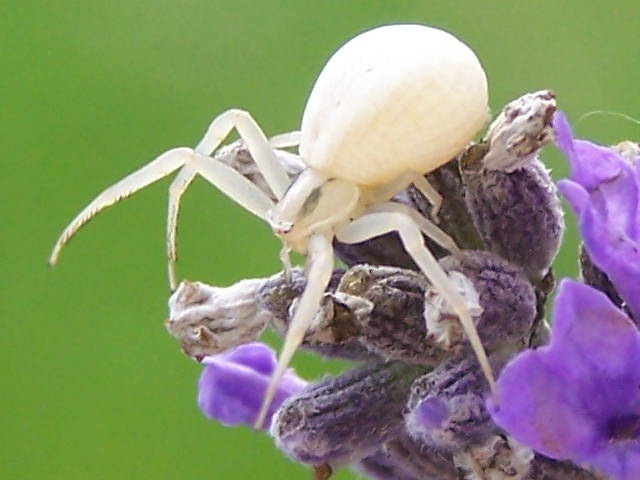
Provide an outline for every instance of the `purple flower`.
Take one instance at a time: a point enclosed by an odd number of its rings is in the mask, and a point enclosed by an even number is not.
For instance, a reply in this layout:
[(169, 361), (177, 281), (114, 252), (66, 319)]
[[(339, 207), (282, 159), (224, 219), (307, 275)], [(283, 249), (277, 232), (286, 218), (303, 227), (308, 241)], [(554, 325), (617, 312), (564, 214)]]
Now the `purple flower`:
[[(206, 366), (199, 379), (198, 406), (208, 418), (214, 419), (226, 426), (241, 424), (253, 426), (262, 402), (263, 396), (276, 364), (275, 352), (267, 346), (257, 342), (243, 345), (221, 354), (205, 357), (202, 362)], [(268, 429), (273, 415), (286, 399), (306, 387), (306, 383), (290, 370), (282, 377), (262, 429)]]
[(582, 140), (574, 140), (565, 116), (558, 111), (554, 119), (556, 142), (569, 161), (571, 172), (570, 179), (559, 182), (559, 188), (579, 218), (579, 225), (585, 247), (593, 263), (607, 275), (636, 318), (640, 318), (640, 158), (630, 162), (611, 149)]
[(504, 369), (498, 381), (500, 405), (487, 402), (494, 421), (518, 441), (549, 457), (556, 459), (570, 459), (579, 465), (590, 465), (618, 480), (630, 480), (640, 478), (640, 333), (626, 314), (612, 304), (606, 295), (588, 286), (569, 280), (563, 280), (556, 299), (551, 343), (547, 346), (522, 353)]

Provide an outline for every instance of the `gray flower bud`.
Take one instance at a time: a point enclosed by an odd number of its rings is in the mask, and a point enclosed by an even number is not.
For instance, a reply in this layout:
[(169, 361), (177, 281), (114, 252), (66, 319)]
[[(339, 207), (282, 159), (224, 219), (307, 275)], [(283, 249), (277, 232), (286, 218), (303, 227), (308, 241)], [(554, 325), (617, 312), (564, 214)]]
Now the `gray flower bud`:
[(355, 468), (371, 478), (378, 480), (459, 480), (459, 474), (453, 463), (452, 455), (448, 451), (439, 450), (418, 442), (404, 433), (399, 436), (385, 443), (381, 449), (374, 454), (361, 460)]
[(555, 94), (549, 89), (523, 95), (507, 104), (490, 126), (485, 141), (488, 145), (488, 151), (482, 160), (483, 168), (502, 171), (509, 173), (521, 168), (527, 164), (535, 161), (537, 152), (553, 138), (552, 119), (556, 109)]
[(563, 216), (555, 186), (543, 164), (536, 159), (537, 150), (550, 140), (551, 119), (555, 106), (541, 94), (531, 94), (518, 99), (507, 107), (490, 128), (489, 135), (485, 143), (474, 145), (465, 151), (460, 158), (460, 166), (465, 187), (467, 205), (479, 232), (490, 250), (523, 267), (530, 279), (538, 280), (546, 274), (558, 250), (564, 228)]
[(597, 475), (587, 470), (578, 467), (574, 464), (570, 462), (559, 461), (548, 458), (541, 455), (536, 455), (531, 463), (529, 471), (524, 480), (604, 480), (603, 477)]
[(408, 474), (400, 470), (394, 460), (383, 449), (374, 454), (363, 459), (357, 464), (353, 468), (358, 472), (373, 480), (431, 480), (427, 476), (416, 476)]
[(487, 393), (487, 384), (475, 358), (467, 356), (448, 360), (413, 383), (405, 415), (406, 428), (413, 438), (432, 447), (457, 451), (465, 448), (470, 445), (482, 442), (497, 430), (484, 404)]
[(169, 303), (170, 316), (165, 324), (169, 332), (180, 341), (182, 350), (188, 355), (198, 360), (205, 356), (219, 353), (233, 347), (256, 340), (261, 334), (268, 324), (270, 315), (259, 311), (255, 302), (255, 296), (258, 288), (264, 282), (261, 278), (241, 281), (229, 287), (224, 288), (212, 287), (199, 282), (192, 283), (184, 281), (170, 298)]
[(359, 298), (370, 302), (372, 306), (371, 310), (363, 315), (353, 317), (359, 328), (359, 339), (369, 350), (385, 358), (429, 365), (434, 365), (451, 355), (450, 351), (437, 342), (435, 337), (428, 336), (424, 317), (425, 305), (425, 293), (430, 287), (425, 277), (420, 273), (404, 269), (363, 265), (359, 265), (348, 270), (342, 278), (337, 291), (348, 298)]
[[(321, 306), (304, 338), (303, 346), (324, 355), (355, 359), (370, 359), (373, 354), (390, 359), (435, 366), (467, 346), (467, 340), (458, 320), (440, 294), (421, 273), (404, 269), (366, 265), (358, 265), (344, 272), (336, 271)], [(526, 345), (536, 310), (536, 298), (533, 289), (520, 270), (497, 256), (487, 252), (465, 252), (459, 260), (451, 257), (442, 260), (443, 267), (470, 301), (477, 314), (476, 321), (481, 338), (489, 350), (507, 345), (517, 345), (512, 349), (519, 349)], [(281, 335), (286, 332), (293, 304), (303, 291), (305, 280), (302, 271), (293, 269), (291, 282), (287, 282), (282, 274), (271, 277), (257, 290), (256, 301), (260, 310), (270, 314), (272, 327)]]
[[(439, 227), (452, 237), (460, 249), (468, 249), (473, 250), (484, 249), (485, 245), (476, 228), (466, 203), (464, 187), (458, 165), (458, 158), (452, 160), (430, 173), (426, 175), (427, 180), (442, 195), (442, 203), (437, 218), (433, 218), (431, 204), (422, 194), (419, 190), (412, 185), (407, 189), (407, 193), (415, 209), (427, 218), (437, 223)], [(425, 243), (438, 258), (449, 254), (434, 242), (427, 238)]]
[(288, 399), (277, 412), (273, 420), (271, 433), (280, 449), (294, 460), (309, 464), (349, 464), (375, 452), (383, 442), (396, 436), (402, 429), (402, 410), (407, 398), (412, 381), (426, 370), (397, 362), (388, 362), (368, 365), (346, 372), (334, 378), (326, 378), (310, 385), (302, 391)]
[(464, 451), (457, 452), (454, 457), (454, 462), (471, 476), (466, 478), (494, 480), (525, 480), (530, 469), (534, 455), (532, 450), (521, 445), (511, 438), (496, 435), (487, 439), (484, 443), (475, 445)]
[(490, 351), (512, 345), (514, 350), (518, 350), (527, 346), (525, 339), (530, 332), (536, 315), (536, 292), (519, 268), (491, 253), (475, 251), (477, 252), (465, 252), (459, 259), (452, 256), (442, 259), (441, 264), (446, 271), (456, 271), (470, 279), (478, 295), (482, 312), (475, 322), (484, 347)]
[[(374, 304), (371, 313), (356, 319), (360, 327), (360, 341), (373, 351), (386, 358), (435, 365), (467, 345), (467, 340), (457, 318), (442, 305), (444, 301), (437, 290), (432, 287), (423, 275), (406, 270), (362, 265), (352, 268), (345, 273), (337, 290), (352, 297), (364, 298)], [(535, 316), (536, 300), (534, 290), (519, 269), (488, 252), (465, 252), (461, 258), (448, 257), (440, 262), (446, 271), (460, 274), (467, 279), (472, 292), (466, 292), (466, 296), (474, 295), (478, 299), (480, 309), (476, 321), (480, 336), (487, 349), (502, 347), (506, 344), (517, 344), (517, 349), (523, 348)]]
[[(368, 348), (360, 342), (360, 328), (355, 318), (363, 312), (369, 313), (372, 307), (365, 299), (352, 298), (346, 299), (331, 293), (336, 291), (337, 286), (344, 272), (340, 270), (335, 270), (319, 310), (306, 333), (301, 346), (329, 358), (339, 358), (355, 360), (370, 360), (375, 358)], [(286, 334), (295, 303), (302, 294), (306, 285), (306, 277), (302, 269), (294, 268), (291, 272), (291, 277), (288, 282), (284, 274), (277, 274), (266, 280), (257, 291), (254, 300), (259, 311), (270, 314), (272, 327), (281, 337)]]

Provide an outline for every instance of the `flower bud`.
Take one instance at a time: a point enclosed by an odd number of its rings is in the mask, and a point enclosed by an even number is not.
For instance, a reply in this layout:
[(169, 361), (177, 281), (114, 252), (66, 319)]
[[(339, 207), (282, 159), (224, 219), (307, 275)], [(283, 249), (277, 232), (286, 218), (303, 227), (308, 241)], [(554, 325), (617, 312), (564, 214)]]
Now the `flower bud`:
[(506, 259), (523, 267), (529, 278), (539, 280), (546, 274), (558, 250), (564, 228), (562, 212), (556, 189), (545, 167), (537, 158), (537, 151), (551, 139), (551, 123), (555, 105), (549, 91), (526, 95), (509, 104), (491, 126), (485, 143), (472, 146), (461, 155), (460, 164), (466, 191), (466, 201), (476, 226), (489, 249)]
[(165, 324), (169, 332), (180, 341), (182, 350), (188, 355), (198, 360), (207, 355), (215, 354), (248, 342), (257, 340), (269, 322), (269, 315), (259, 311), (256, 306), (255, 297), (258, 287), (264, 282), (261, 278), (241, 281), (229, 287), (224, 288), (212, 287), (199, 282), (182, 282), (169, 301), (170, 316)]
[(416, 440), (436, 448), (456, 451), (483, 441), (495, 432), (496, 428), (484, 404), (488, 387), (476, 360), (471, 355), (448, 360), (413, 383), (405, 415), (405, 422), (408, 431)]
[[(442, 197), (442, 204), (435, 219), (432, 214), (433, 206), (423, 195), (419, 190), (412, 185), (408, 187), (407, 193), (415, 209), (427, 218), (438, 224), (441, 229), (450, 235), (460, 249), (476, 250), (485, 248), (484, 243), (476, 228), (466, 203), (464, 186), (458, 164), (458, 158), (452, 160), (426, 175), (427, 180)], [(450, 253), (445, 251), (433, 241), (427, 238), (426, 244), (436, 257), (443, 257)]]
[(416, 441), (404, 433), (385, 443), (383, 447), (373, 455), (363, 459), (356, 468), (371, 478), (378, 480), (459, 480), (459, 473), (453, 463), (452, 455), (446, 451), (436, 449)]
[[(340, 358), (358, 360), (370, 360), (376, 357), (359, 340), (360, 329), (354, 317), (362, 311), (370, 311), (371, 305), (363, 299), (351, 299), (342, 303), (337, 296), (333, 295), (344, 272), (336, 269), (332, 276), (325, 296), (315, 317), (305, 335), (301, 347), (315, 352), (329, 358)], [(290, 273), (289, 281), (284, 274), (277, 274), (266, 280), (257, 291), (254, 299), (259, 310), (270, 315), (272, 328), (282, 337), (286, 334), (297, 300), (302, 294), (306, 285), (306, 277), (302, 269), (294, 268)]]
[(471, 446), (468, 450), (459, 452), (454, 456), (454, 462), (461, 468), (469, 473), (474, 478), (479, 478), (495, 480), (525, 480), (528, 476), (534, 456), (532, 450), (521, 445), (510, 438), (496, 435), (486, 440), (483, 444)]
[(536, 315), (536, 294), (533, 287), (525, 277), (521, 269), (514, 265), (489, 252), (474, 251), (465, 253), (459, 258), (451, 256), (442, 260), (441, 264), (446, 271), (457, 272), (470, 280), (477, 294), (482, 313), (476, 318), (476, 326), (485, 348), (490, 351), (507, 347), (517, 350), (525, 347)]
[(482, 160), (483, 168), (502, 171), (509, 173), (519, 169), (528, 164), (536, 161), (537, 154), (540, 149), (552, 140), (553, 136), (552, 121), (556, 109), (555, 94), (548, 90), (544, 90), (523, 95), (507, 104), (490, 126), (485, 141), (488, 145), (488, 151)]
[(564, 462), (556, 460), (540, 455), (536, 455), (531, 463), (529, 471), (524, 480), (554, 480), (558, 479), (567, 480), (602, 480), (602, 477), (593, 473), (588, 470), (580, 468), (571, 462)]
[[(441, 295), (421, 273), (404, 269), (366, 265), (358, 265), (344, 272), (336, 271), (321, 306), (304, 338), (303, 346), (327, 356), (339, 356), (343, 358), (370, 359), (375, 355), (388, 359), (431, 365), (436, 365), (467, 346), (467, 339), (455, 314)], [(507, 345), (524, 348), (536, 313), (536, 297), (533, 289), (519, 269), (490, 252), (464, 252), (460, 259), (449, 257), (442, 260), (442, 265), (476, 314), (476, 321), (482, 341), (489, 350)], [(258, 290), (257, 300), (260, 309), (271, 314), (273, 327), (282, 335), (287, 331), (292, 306), (303, 290), (305, 282), (302, 272), (294, 269), (291, 282), (287, 282), (283, 276), (275, 276), (267, 280)]]
[(278, 447), (293, 460), (309, 464), (346, 464), (356, 461), (375, 452), (383, 442), (394, 437), (403, 429), (402, 412), (412, 381), (424, 372), (424, 368), (409, 366), (398, 361), (366, 365), (331, 378), (326, 378), (309, 386), (286, 401), (275, 416), (271, 431)]

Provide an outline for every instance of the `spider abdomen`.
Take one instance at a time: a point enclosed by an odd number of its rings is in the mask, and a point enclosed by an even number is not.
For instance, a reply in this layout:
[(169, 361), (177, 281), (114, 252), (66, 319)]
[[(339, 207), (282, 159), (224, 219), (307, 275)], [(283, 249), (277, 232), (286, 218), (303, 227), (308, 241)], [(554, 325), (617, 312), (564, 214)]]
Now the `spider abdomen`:
[(486, 76), (479, 61), (471, 49), (447, 32), (422, 25), (391, 25), (370, 30), (350, 40), (331, 57), (319, 76), (309, 97), (302, 120), (300, 154), (309, 166), (331, 175), (363, 185), (374, 186), (390, 181), (407, 171), (426, 173), (433, 170), (457, 154), (484, 124), (488, 116), (488, 100)]

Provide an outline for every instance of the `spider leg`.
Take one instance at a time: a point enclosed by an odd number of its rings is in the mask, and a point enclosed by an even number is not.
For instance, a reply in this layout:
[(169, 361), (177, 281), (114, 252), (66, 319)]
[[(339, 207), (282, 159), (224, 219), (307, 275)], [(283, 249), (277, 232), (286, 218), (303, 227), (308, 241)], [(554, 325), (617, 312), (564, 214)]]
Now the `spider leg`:
[(283, 346), (279, 356), (277, 365), (266, 390), (262, 405), (255, 422), (255, 428), (261, 428), (271, 405), (278, 384), (296, 350), (301, 343), (308, 328), (315, 315), (330, 279), (334, 263), (333, 256), (333, 248), (330, 240), (325, 235), (315, 234), (310, 237), (308, 245), (308, 258), (306, 266), (307, 272), (307, 285), (297, 305), (292, 319), (289, 325)]
[(168, 263), (168, 269), (169, 287), (172, 292), (176, 290), (177, 284), (175, 266), (177, 259), (176, 238), (178, 217), (180, 206), (181, 197), (195, 177), (196, 173), (193, 168), (189, 167), (183, 168), (172, 182), (169, 188), (166, 234), (166, 243)]
[(481, 368), (492, 390), (495, 394), (495, 379), (485, 351), (480, 339), (465, 301), (455, 288), (445, 272), (431, 253), (425, 246), (421, 230), (412, 217), (403, 213), (395, 212), (380, 212), (376, 213), (366, 213), (352, 222), (336, 229), (336, 238), (340, 241), (346, 243), (358, 243), (377, 236), (393, 231), (397, 231), (406, 250), (423, 272), (453, 309), (458, 316), (462, 326), (477, 357)]
[(267, 183), (277, 199), (282, 198), (290, 183), (290, 179), (274, 153), (273, 148), (256, 122), (248, 112), (236, 109), (232, 109), (224, 112), (213, 120), (203, 138), (196, 147), (194, 151), (209, 156), (229, 134), (234, 127), (247, 145), (248, 149), (259, 168)]
[(416, 174), (412, 183), (425, 197), (432, 205), (431, 215), (435, 223), (438, 223), (439, 219), (438, 215), (442, 205), (443, 197), (427, 179), (426, 177), (420, 174)]
[(264, 219), (266, 212), (275, 206), (269, 197), (260, 189), (245, 177), (228, 165), (211, 157), (192, 151), (192, 159), (185, 166), (171, 184), (169, 190), (169, 201), (167, 225), (167, 242), (168, 270), (170, 287), (173, 292), (177, 285), (175, 270), (176, 252), (176, 239), (177, 221), (181, 197), (196, 175), (199, 174), (230, 198), (255, 215)]
[(415, 209), (407, 205), (395, 202), (386, 202), (377, 205), (373, 205), (367, 209), (367, 213), (377, 213), (381, 212), (398, 213), (404, 214), (410, 216), (423, 233), (434, 241), (439, 245), (454, 255), (460, 257), (461, 251), (451, 236), (450, 236), (431, 221), (427, 219)]
[(387, 201), (412, 184), (423, 194), (432, 205), (432, 217), (435, 223), (438, 223), (438, 214), (442, 205), (443, 197), (423, 175), (412, 172), (403, 174), (389, 182), (380, 186), (373, 190), (372, 195), (372, 203), (379, 203)]
[(415, 175), (412, 171), (401, 175), (391, 181), (376, 187), (371, 193), (371, 203), (376, 204), (388, 201), (393, 197), (408, 187), (412, 182)]
[(138, 170), (106, 189), (101, 193), (72, 220), (62, 233), (56, 242), (49, 259), (49, 264), (52, 266), (56, 264), (62, 248), (79, 229), (103, 209), (112, 205), (156, 181), (168, 175), (185, 164), (190, 157), (192, 150), (188, 148), (176, 148), (164, 153)]
[(292, 131), (272, 136), (268, 139), (269, 144), (272, 148), (279, 149), (298, 146), (300, 143), (301, 135), (301, 131)]
[(290, 254), (291, 249), (287, 246), (283, 244), (283, 245), (280, 251), (279, 256), (281, 263), (282, 264), (286, 282), (290, 284), (292, 280), (292, 276), (291, 272), (292, 268), (292, 264)]

